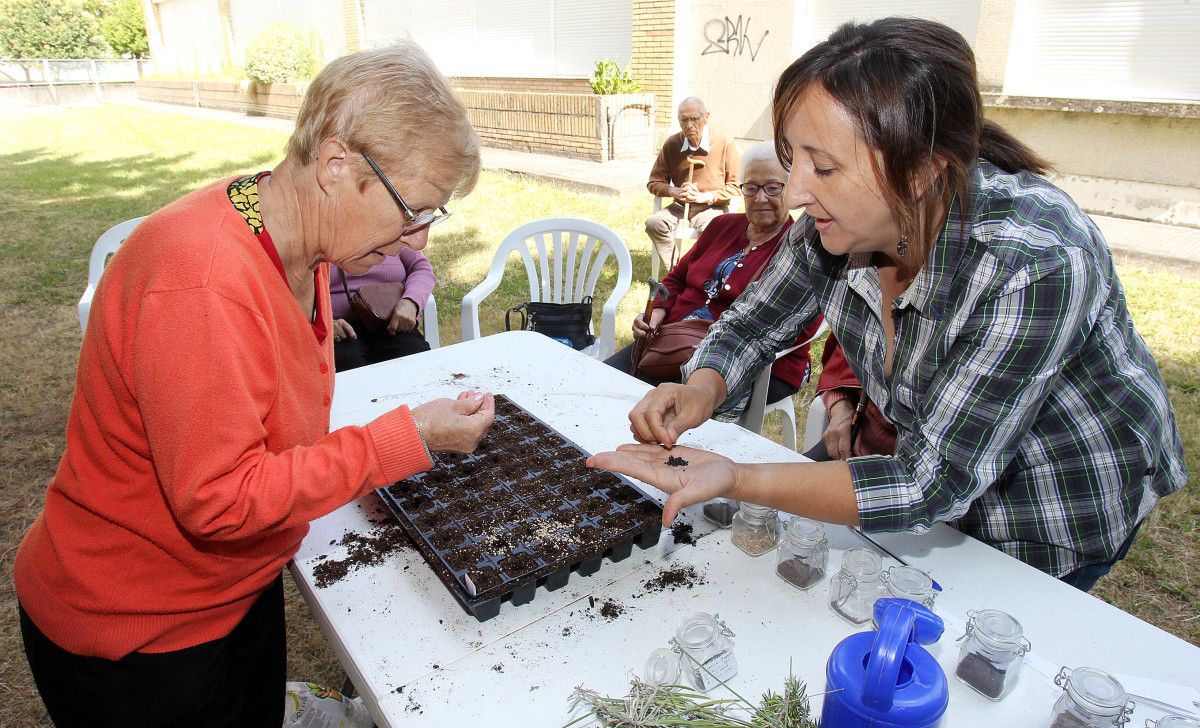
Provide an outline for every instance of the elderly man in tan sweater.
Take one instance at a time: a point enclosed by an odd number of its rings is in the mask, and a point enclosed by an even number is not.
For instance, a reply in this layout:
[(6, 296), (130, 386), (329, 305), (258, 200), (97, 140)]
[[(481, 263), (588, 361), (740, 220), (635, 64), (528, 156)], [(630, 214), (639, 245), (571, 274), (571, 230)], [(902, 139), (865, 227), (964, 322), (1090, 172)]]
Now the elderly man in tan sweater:
[[(646, 222), (646, 231), (663, 263), (668, 267), (672, 264), (673, 234), (683, 217), (686, 202), (689, 225), (699, 233), (715, 217), (728, 211), (729, 201), (738, 194), (740, 155), (735, 143), (729, 138), (712, 133), (708, 124), (709, 114), (702, 100), (696, 97), (688, 97), (681, 102), (677, 111), (681, 131), (667, 138), (652, 169), (647, 187), (652, 196), (673, 198), (675, 202), (650, 216)], [(704, 162), (704, 166), (696, 168), (689, 183), (689, 157)]]

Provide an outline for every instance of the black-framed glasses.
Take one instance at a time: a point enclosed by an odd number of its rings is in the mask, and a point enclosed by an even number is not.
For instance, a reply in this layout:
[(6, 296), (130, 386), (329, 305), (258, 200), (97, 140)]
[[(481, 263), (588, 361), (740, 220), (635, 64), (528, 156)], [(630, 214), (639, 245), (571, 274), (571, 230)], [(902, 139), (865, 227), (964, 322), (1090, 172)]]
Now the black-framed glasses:
[(780, 195), (784, 189), (785, 185), (783, 183), (774, 182), (764, 185), (760, 185), (749, 183), (744, 183), (738, 186), (745, 196), (753, 198), (761, 191), (765, 193), (768, 197), (774, 197)]
[(406, 219), (401, 235), (410, 235), (442, 222), (452, 214), (443, 206), (439, 206), (438, 212), (415, 212), (406, 204), (377, 164), (366, 151), (360, 151), (361, 154), (378, 177), (399, 207)]

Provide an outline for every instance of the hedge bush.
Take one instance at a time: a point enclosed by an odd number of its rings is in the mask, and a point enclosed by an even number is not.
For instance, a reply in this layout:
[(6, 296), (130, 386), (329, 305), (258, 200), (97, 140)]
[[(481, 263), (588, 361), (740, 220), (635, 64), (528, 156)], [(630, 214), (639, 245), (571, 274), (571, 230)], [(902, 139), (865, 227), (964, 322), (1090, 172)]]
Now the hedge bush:
[(245, 72), (249, 79), (266, 84), (305, 80), (313, 77), (316, 67), (316, 54), (312, 37), (297, 27), (281, 23), (274, 23), (252, 41), (246, 49)]

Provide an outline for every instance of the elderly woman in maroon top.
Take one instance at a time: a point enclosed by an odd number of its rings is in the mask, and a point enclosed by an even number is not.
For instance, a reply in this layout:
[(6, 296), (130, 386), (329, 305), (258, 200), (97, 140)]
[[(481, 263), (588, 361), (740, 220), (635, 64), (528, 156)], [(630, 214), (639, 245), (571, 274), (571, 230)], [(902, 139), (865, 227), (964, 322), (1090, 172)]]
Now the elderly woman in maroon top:
[[(406, 248), (395, 256), (390, 256), (363, 275), (347, 275), (334, 265), (330, 268), (330, 293), (333, 319), (335, 367), (338, 372), (429, 350), (430, 346), (417, 325), (425, 304), (437, 283), (431, 263), (422, 252)], [(371, 331), (356, 319), (349, 299), (360, 286), (376, 283), (403, 284), (403, 294), (391, 313), (390, 320), (385, 330)]]
[[(741, 188), (746, 212), (721, 215), (708, 224), (693, 247), (671, 270), (663, 281), (670, 297), (657, 303), (648, 323), (640, 313), (633, 321), (633, 335), (639, 339), (663, 323), (695, 318), (716, 319), (735, 301), (773, 257), (792, 222), (781, 195), (787, 177), (770, 142), (750, 147), (742, 156)], [(810, 370), (809, 347), (805, 343), (774, 362), (766, 401), (775, 402), (796, 392), (806, 381)], [(630, 373), (634, 371), (632, 343), (605, 360), (609, 365)], [(796, 341), (806, 342), (819, 325), (819, 320)], [(662, 382), (644, 379), (653, 385)]]

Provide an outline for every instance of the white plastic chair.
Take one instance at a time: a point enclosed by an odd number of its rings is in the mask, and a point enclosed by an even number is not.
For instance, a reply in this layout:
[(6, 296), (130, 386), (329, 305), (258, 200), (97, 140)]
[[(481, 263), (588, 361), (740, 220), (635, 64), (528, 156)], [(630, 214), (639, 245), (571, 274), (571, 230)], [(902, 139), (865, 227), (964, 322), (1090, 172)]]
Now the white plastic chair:
[[(672, 238), (674, 245), (674, 260), (678, 261), (686, 252), (684, 245), (684, 241), (697, 239), (698, 235), (693, 227), (679, 225), (672, 231)], [(657, 280), (662, 280), (659, 276), (660, 266), (660, 259), (656, 248), (652, 246), (651, 255), (651, 277)], [(653, 212), (657, 213), (663, 209), (663, 198), (656, 196), (653, 199)], [(668, 205), (675, 201), (671, 198), (665, 198), (671, 200)]]
[(438, 321), (437, 304), (432, 292), (431, 292), (424, 307), (423, 322), (425, 339), (433, 350), (440, 347), (440, 333)]
[(461, 319), (463, 341), (480, 338), (479, 304), (500, 286), (507, 260), (514, 251), (521, 256), (528, 277), (530, 301), (560, 303), (580, 302), (585, 296), (593, 296), (602, 269), (611, 257), (617, 264), (617, 281), (602, 310), (600, 333), (595, 344), (583, 351), (602, 360), (615, 351), (616, 311), (618, 304), (628, 291), (632, 280), (632, 262), (627, 247), (614, 231), (595, 222), (574, 218), (550, 218), (524, 224), (512, 231), (499, 245), (486, 279), (465, 295), (462, 302)]
[[(677, 262), (687, 251), (685, 247), (685, 241), (698, 239), (698, 232), (690, 226), (677, 226), (673, 232), (674, 252), (674, 257)], [(651, 250), (651, 277), (660, 280), (659, 276), (660, 262), (656, 249)], [(657, 213), (663, 209), (663, 199), (669, 200), (668, 205), (674, 202), (674, 198), (663, 198), (657, 196), (653, 197), (653, 212)], [(740, 212), (743, 200), (740, 196), (736, 196), (730, 201), (729, 212)]]
[[(103, 234), (94, 245), (90, 258), (88, 284), (78, 304), (78, 312), (81, 328), (85, 331), (96, 288), (108, 260), (119, 248), (143, 218), (139, 217), (115, 225)], [(436, 300), (431, 292), (424, 308), (424, 320), (425, 337), (431, 348), (438, 348), (440, 344), (440, 334), (438, 322)]]
[(89, 262), (88, 283), (77, 306), (81, 329), (86, 330), (91, 305), (96, 289), (109, 258), (115, 253), (136, 227), (144, 218), (138, 217), (120, 223), (112, 227), (102, 234), (93, 247)]
[[(751, 394), (750, 399), (739, 420), (741, 426), (761, 435), (766, 415), (777, 410), (782, 414), (782, 432), (783, 444), (796, 452), (797, 446), (797, 426), (794, 397), (789, 395), (774, 403), (767, 404), (766, 400), (773, 364), (764, 369), (755, 382)], [(803, 343), (789, 348), (776, 355), (776, 359), (786, 355), (805, 344), (810, 344), (827, 334), (829, 330), (828, 324), (824, 320), (810, 339)], [(807, 442), (810, 424), (806, 423), (805, 437)]]
[(806, 422), (803, 447), (802, 452), (807, 452), (815, 446), (822, 440), (824, 431), (828, 426), (828, 412), (824, 405), (822, 397), (818, 395), (809, 406)]

